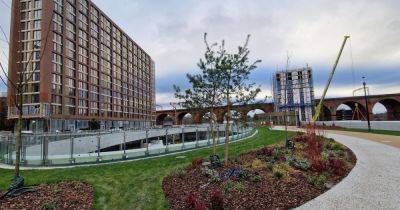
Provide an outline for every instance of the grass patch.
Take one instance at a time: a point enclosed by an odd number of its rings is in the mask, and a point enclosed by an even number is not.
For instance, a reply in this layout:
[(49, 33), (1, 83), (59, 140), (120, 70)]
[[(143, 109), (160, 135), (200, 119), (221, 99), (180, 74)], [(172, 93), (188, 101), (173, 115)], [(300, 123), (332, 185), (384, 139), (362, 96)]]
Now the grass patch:
[(368, 129), (364, 129), (348, 128), (342, 128), (340, 129), (344, 131), (357, 132), (369, 133), (380, 134), (387, 135), (400, 136), (400, 131), (384, 130), (371, 130), (371, 132), (368, 132)]
[[(129, 162), (86, 167), (78, 167), (70, 169), (36, 170), (22, 171), (21, 174), (25, 179), (25, 183), (30, 186), (45, 183), (57, 183), (68, 180), (76, 180), (85, 181), (92, 185), (94, 190), (94, 209), (170, 209), (164, 195), (162, 188), (162, 179), (174, 171), (179, 170), (183, 167), (190, 164), (192, 160), (200, 156), (207, 158), (211, 154), (211, 149), (207, 148), (181, 154)], [(263, 146), (275, 144), (283, 141), (285, 136), (283, 131), (274, 131), (259, 127), (257, 135), (245, 141), (232, 143), (230, 147), (230, 157), (233, 158), (242, 153), (257, 149)], [(3, 192), (7, 189), (13, 176), (13, 170), (8, 170), (0, 169), (0, 188)], [(223, 146), (219, 146), (217, 152), (223, 154)], [(175, 158), (182, 155), (186, 156), (186, 158)], [(290, 133), (291, 137), (295, 133)]]

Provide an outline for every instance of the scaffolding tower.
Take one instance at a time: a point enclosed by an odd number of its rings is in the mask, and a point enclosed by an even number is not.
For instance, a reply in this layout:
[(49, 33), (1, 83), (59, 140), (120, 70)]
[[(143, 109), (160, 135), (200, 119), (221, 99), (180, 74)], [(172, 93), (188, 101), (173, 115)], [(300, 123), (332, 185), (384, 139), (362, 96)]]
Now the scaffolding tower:
[(275, 112), (292, 111), (296, 112), (298, 116), (300, 121), (311, 122), (314, 111), (314, 93), (312, 73), (312, 67), (306, 67), (304, 68), (293, 69), (287, 70), (279, 71), (274, 74), (273, 81), (273, 87), (275, 108)]

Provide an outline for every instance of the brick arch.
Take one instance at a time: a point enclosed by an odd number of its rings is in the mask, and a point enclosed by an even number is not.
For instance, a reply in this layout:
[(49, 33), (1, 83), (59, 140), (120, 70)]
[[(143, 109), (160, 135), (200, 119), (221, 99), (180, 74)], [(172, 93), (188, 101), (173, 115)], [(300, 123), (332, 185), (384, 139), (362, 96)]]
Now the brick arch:
[(371, 109), (378, 103), (382, 104), (386, 109), (387, 111), (386, 116), (387, 114), (387, 120), (392, 121), (396, 120), (400, 120), (400, 100), (398, 100), (395, 98), (382, 98), (384, 99), (376, 100), (375, 102), (371, 108)]
[[(227, 112), (227, 110), (225, 109), (221, 109), (216, 113), (217, 117), (217, 122), (219, 123), (223, 123), (224, 121), (225, 115)], [(241, 108), (232, 108), (231, 111), (235, 111), (241, 114), (241, 118), (243, 116), (241, 112)]]
[(331, 109), (324, 105), (323, 105), (321, 109), (321, 112), (318, 120), (321, 121), (331, 121), (333, 118)]
[(348, 119), (351, 120), (355, 111), (357, 105), (362, 115), (358, 117), (359, 116), (355, 115), (354, 120), (366, 120), (361, 116), (367, 117), (367, 111), (365, 107), (359, 100), (354, 100), (356, 101), (344, 101), (336, 106), (335, 114), (337, 119), (340, 118), (338, 111), (339, 106), (342, 104), (349, 106), (351, 109), (351, 116), (343, 116)]
[(176, 120), (176, 124), (181, 125), (182, 125), (182, 122), (185, 115), (190, 114), (190, 112), (185, 111), (177, 113)]
[(172, 117), (173, 120), (173, 116), (169, 115), (171, 114), (165, 113), (160, 113), (162, 114), (158, 114), (156, 118), (156, 125), (163, 125), (164, 121), (168, 116)]

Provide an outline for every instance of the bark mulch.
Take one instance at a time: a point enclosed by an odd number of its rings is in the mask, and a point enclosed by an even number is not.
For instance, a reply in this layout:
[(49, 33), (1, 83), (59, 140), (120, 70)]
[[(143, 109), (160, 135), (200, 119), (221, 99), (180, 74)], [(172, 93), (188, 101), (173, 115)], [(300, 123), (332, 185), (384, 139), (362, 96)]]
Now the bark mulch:
[[(329, 174), (328, 186), (317, 187), (309, 182), (311, 176), (317, 177), (321, 174), (310, 170), (306, 171), (293, 168), (288, 169), (288, 173), (283, 179), (277, 179), (271, 169), (264, 166), (260, 168), (250, 168), (246, 163), (251, 162), (255, 159), (260, 157), (257, 151), (250, 152), (242, 155), (230, 162), (228, 166), (224, 166), (216, 170), (221, 174), (230, 168), (241, 168), (250, 172), (250, 178), (244, 179), (235, 177), (225, 180), (214, 182), (210, 182), (210, 176), (205, 175), (203, 166), (194, 167), (193, 165), (188, 167), (180, 172), (177, 172), (163, 179), (163, 188), (166, 198), (169, 202), (171, 209), (194, 209), (198, 210), (209, 209), (289, 209), (297, 207), (318, 196), (326, 191), (345, 177), (349, 173), (356, 163), (356, 158), (350, 149), (346, 148), (344, 149), (346, 165), (345, 171), (342, 175)], [(220, 196), (222, 201), (222, 205), (215, 205), (215, 197), (211, 196), (216, 192), (220, 192)], [(236, 186), (227, 192), (227, 185)], [(299, 147), (298, 152), (301, 152)]]
[[(75, 181), (67, 181), (57, 184), (49, 184), (51, 185), (44, 184), (34, 187), (37, 191), (31, 193), (27, 193), (15, 198), (8, 197), (0, 201), (0, 210), (7, 209), (58, 209), (93, 209), (93, 189), (88, 183)], [(1, 192), (0, 195), (3, 193), (5, 192)]]

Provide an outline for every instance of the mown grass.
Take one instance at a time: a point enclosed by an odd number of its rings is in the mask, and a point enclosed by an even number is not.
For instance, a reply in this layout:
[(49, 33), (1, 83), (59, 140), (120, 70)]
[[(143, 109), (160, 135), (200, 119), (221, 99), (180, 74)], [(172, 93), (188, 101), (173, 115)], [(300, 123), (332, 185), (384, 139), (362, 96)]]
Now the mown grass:
[[(201, 156), (208, 157), (212, 150), (208, 148), (180, 154), (155, 158), (115, 164), (72, 168), (70, 169), (38, 170), (21, 171), (28, 186), (37, 185), (43, 183), (56, 183), (67, 180), (79, 180), (88, 182), (93, 186), (95, 199), (94, 208), (97, 209), (168, 209), (168, 204), (164, 197), (162, 186), (162, 182), (163, 178), (172, 172), (191, 163), (194, 158)], [(263, 146), (270, 145), (283, 141), (284, 137), (284, 132), (280, 131), (272, 131), (265, 128), (258, 128), (258, 134), (250, 139), (244, 141), (232, 143), (230, 147), (230, 158), (233, 158), (242, 153), (256, 149)], [(0, 169), (0, 190), (5, 191), (9, 185), (13, 175), (13, 170), (8, 170)], [(223, 147), (218, 147), (218, 153), (222, 155)], [(176, 158), (179, 156), (185, 156), (185, 158)], [(291, 132), (290, 135), (295, 135)]]
[(369, 133), (380, 134), (387, 135), (400, 136), (400, 131), (384, 130), (371, 130), (371, 132), (370, 132), (366, 129), (347, 128), (342, 128), (341, 130), (345, 131), (358, 132)]

